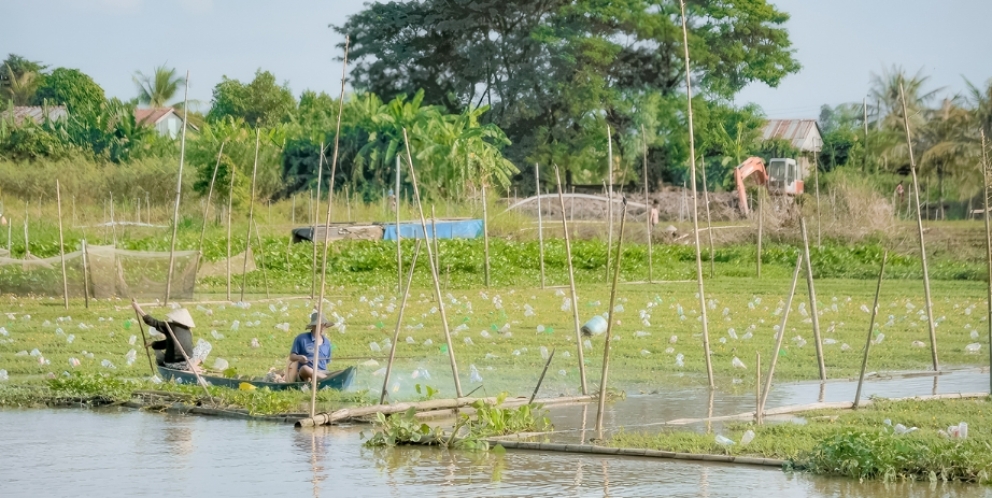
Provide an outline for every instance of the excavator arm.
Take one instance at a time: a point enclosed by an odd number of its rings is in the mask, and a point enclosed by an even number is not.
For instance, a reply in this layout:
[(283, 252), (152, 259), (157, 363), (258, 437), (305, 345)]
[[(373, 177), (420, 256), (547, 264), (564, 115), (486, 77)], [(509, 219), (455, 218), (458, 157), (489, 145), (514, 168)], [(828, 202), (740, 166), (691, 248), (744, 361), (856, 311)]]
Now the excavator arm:
[(752, 175), (756, 175), (756, 183), (761, 186), (767, 187), (768, 177), (764, 162), (760, 157), (750, 157), (735, 168), (734, 173), (739, 199), (740, 210), (745, 217), (749, 216), (749, 211), (745, 183), (745, 179)]

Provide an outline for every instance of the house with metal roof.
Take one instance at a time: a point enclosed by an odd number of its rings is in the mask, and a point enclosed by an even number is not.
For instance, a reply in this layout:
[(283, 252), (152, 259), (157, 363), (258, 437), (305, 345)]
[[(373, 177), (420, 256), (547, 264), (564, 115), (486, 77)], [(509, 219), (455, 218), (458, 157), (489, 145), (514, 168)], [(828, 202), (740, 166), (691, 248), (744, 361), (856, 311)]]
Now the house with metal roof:
[[(172, 138), (178, 137), (182, 130), (183, 118), (172, 108), (159, 108), (157, 109), (135, 109), (135, 119), (138, 125), (152, 126), (160, 135)], [(190, 125), (190, 129), (198, 130), (197, 126)]]
[(42, 124), (47, 119), (51, 121), (55, 121), (68, 118), (68, 113), (66, 107), (62, 106), (17, 106), (0, 112), (0, 119), (4, 120), (8, 120), (12, 119), (15, 125), (19, 126), (27, 120), (31, 120), (36, 124)]
[(813, 170), (809, 162), (816, 163), (818, 155), (823, 145), (822, 135), (817, 120), (813, 119), (771, 119), (766, 122), (762, 131), (762, 140), (773, 140), (778, 139), (788, 141), (792, 146), (800, 151), (800, 157), (795, 158), (800, 171), (800, 175), (804, 180)]

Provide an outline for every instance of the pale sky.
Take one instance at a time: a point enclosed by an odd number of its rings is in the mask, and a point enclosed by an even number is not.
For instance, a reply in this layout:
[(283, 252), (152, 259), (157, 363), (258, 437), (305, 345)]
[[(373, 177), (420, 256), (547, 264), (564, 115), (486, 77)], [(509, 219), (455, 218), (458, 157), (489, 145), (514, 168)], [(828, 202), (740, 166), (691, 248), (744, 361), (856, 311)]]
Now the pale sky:
[[(212, 87), (225, 75), (248, 82), (258, 68), (270, 70), (298, 96), (306, 88), (337, 95), (341, 69), (336, 44), (342, 41), (327, 25), (340, 24), (364, 6), (357, 0), (0, 0), (0, 57), (12, 52), (49, 65), (77, 68), (93, 77), (110, 95), (129, 100), (137, 94), (131, 76), (136, 69), (147, 73), (163, 63), (191, 74), (190, 98), (209, 103)], [(740, 94), (736, 103), (756, 102), (771, 117), (818, 117), (820, 105), (860, 102), (867, 92), (870, 74), (895, 63), (913, 72), (923, 67), (931, 77), (932, 87), (946, 87), (951, 92), (964, 92), (963, 75), (978, 85), (992, 77), (992, 39), (985, 30), (992, 15), (992, 0), (771, 0), (777, 7), (793, 15), (787, 26), (803, 71), (787, 77), (777, 89), (755, 84)]]

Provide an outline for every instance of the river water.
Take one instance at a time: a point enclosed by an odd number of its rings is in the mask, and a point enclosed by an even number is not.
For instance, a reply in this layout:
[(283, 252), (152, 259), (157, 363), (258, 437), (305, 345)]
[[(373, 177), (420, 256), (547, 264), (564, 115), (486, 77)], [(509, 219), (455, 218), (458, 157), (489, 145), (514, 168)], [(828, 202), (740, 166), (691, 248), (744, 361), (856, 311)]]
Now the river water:
[[(776, 469), (638, 458), (509, 451), (504, 455), (450, 451), (435, 448), (407, 447), (374, 450), (361, 447), (361, 431), (367, 427), (340, 427), (297, 430), (284, 425), (122, 410), (47, 409), (43, 410), (0, 410), (0, 497), (75, 496), (323, 496), (403, 497), (548, 496), (866, 497), (883, 496), (939, 497), (992, 497), (988, 489), (980, 486), (913, 484), (886, 485), (784, 472)], [(656, 421), (679, 417), (707, 415), (710, 402), (697, 390), (636, 397), (611, 405), (606, 424), (650, 429)], [(892, 396), (930, 394), (934, 377), (878, 379), (867, 384), (866, 393)], [(987, 373), (960, 372), (938, 377), (938, 392), (974, 392), (987, 388)], [(816, 401), (820, 396), (819, 384), (780, 385), (772, 394), (768, 407)], [(580, 434), (582, 406), (552, 409), (552, 418), (566, 440)], [(716, 394), (713, 415), (725, 415), (753, 409), (753, 396)], [(852, 399), (851, 383), (828, 383), (823, 390), (825, 401)], [(594, 419), (594, 405), (584, 410)]]

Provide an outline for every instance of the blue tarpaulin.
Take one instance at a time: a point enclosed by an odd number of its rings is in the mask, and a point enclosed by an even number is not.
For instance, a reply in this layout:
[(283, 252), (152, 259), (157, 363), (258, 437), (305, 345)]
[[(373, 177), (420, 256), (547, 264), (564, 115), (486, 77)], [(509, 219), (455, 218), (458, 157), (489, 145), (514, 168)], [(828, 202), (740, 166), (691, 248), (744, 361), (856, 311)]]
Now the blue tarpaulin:
[[(481, 236), (483, 227), (482, 220), (475, 219), (471, 220), (449, 221), (437, 221), (437, 235), (438, 239), (468, 238), (477, 238)], [(423, 231), (420, 223), (401, 223), (399, 227), (401, 237), (405, 239), (418, 239), (423, 238)], [(383, 226), (384, 230), (383, 240), (396, 240), (396, 224)], [(432, 223), (428, 220), (427, 225), (428, 234), (433, 237), (434, 229)]]

